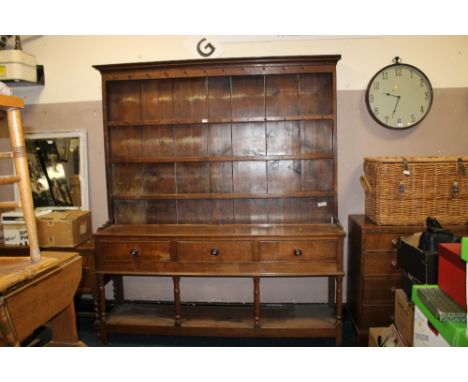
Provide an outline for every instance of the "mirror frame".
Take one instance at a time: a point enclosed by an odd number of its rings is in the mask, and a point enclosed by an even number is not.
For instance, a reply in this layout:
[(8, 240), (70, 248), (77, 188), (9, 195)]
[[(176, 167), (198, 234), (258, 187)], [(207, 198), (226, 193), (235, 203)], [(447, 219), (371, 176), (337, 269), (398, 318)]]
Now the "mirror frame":
[[(54, 131), (26, 132), (24, 134), (25, 141), (30, 140), (42, 139), (73, 138), (79, 138), (79, 153), (80, 157), (79, 170), (81, 201), (81, 207), (66, 207), (50, 206), (56, 209), (78, 209), (89, 211), (89, 195), (88, 172), (88, 160), (87, 137), (87, 131), (84, 129), (76, 129), (78, 130), (60, 131)], [(15, 200), (19, 200), (19, 194), (17, 189), (15, 186)], [(46, 208), (45, 206), (40, 208)]]

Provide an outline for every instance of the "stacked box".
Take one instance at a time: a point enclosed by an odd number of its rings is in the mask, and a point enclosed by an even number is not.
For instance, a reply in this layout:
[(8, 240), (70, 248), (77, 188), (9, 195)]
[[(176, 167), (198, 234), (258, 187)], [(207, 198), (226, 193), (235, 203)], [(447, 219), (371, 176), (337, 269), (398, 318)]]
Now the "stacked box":
[(438, 283), (441, 290), (442, 290), (459, 305), (466, 310), (467, 306), (466, 279), (467, 275), (465, 262), (461, 257), (461, 243), (444, 243), (439, 245), (439, 260)]
[(414, 318), (414, 307), (410, 300), (402, 289), (397, 289), (395, 292), (395, 310), (394, 315), (395, 325), (400, 334), (404, 341), (407, 346), (413, 346)]
[(407, 237), (401, 238), (397, 250), (397, 261), (398, 265), (402, 270), (402, 287), (408, 297), (411, 298), (412, 285), (429, 284), (437, 284), (438, 278), (438, 253), (423, 251), (418, 248), (418, 245), (421, 233), (417, 233)]
[(40, 246), (45, 248), (50, 247), (68, 247), (72, 248), (82, 243), (90, 238), (92, 234), (91, 219), (90, 212), (77, 210), (66, 210), (62, 211), (54, 211), (37, 218), (37, 226), (39, 242)]
[[(418, 294), (418, 289), (427, 288), (438, 288), (438, 285), (421, 285), (419, 286), (414, 286), (412, 294), (412, 301), (415, 306), (415, 314), (414, 339), (413, 346), (446, 346), (441, 339), (442, 337), (449, 346), (460, 347), (467, 347), (468, 345), (467, 323), (448, 321), (440, 321), (433, 315), (421, 300)], [(433, 333), (438, 338), (432, 338)], [(435, 344), (433, 340), (437, 340)], [(429, 330), (432, 334), (428, 332)]]

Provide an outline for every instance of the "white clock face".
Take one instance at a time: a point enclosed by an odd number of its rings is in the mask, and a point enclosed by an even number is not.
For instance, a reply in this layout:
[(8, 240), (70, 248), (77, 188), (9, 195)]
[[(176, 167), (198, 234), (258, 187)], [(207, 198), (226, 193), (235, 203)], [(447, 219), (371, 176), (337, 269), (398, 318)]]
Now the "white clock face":
[(411, 65), (401, 64), (395, 64), (382, 69), (374, 76), (369, 85), (366, 94), (366, 104), (371, 115), (376, 121), (386, 127), (398, 129), (404, 129), (413, 126), (421, 121), (427, 114), (432, 104), (433, 93), (431, 84), (427, 77), (419, 70)]

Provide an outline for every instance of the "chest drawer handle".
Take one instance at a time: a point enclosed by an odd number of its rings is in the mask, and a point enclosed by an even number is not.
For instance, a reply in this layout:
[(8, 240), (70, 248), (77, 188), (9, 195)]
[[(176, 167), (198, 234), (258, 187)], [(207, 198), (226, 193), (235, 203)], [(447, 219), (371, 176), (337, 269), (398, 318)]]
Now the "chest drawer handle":
[(130, 251), (130, 255), (133, 257), (137, 257), (139, 254), (139, 250), (135, 248), (131, 248)]
[(294, 256), (298, 256), (296, 257), (302, 256), (302, 250), (297, 248), (295, 249), (294, 250)]
[(219, 250), (216, 248), (212, 248), (210, 251), (211, 256), (215, 257), (219, 255)]

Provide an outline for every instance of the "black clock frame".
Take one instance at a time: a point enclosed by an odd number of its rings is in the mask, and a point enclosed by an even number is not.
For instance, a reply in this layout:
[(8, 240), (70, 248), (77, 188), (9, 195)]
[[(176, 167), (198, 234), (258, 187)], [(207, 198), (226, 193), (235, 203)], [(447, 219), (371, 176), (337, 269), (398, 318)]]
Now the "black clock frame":
[[(377, 123), (386, 128), (394, 130), (406, 130), (415, 126), (422, 122), (426, 118), (429, 113), (431, 109), (434, 97), (433, 87), (427, 75), (419, 68), (409, 64), (399, 62), (399, 58), (397, 56), (395, 59), (396, 62), (392, 64), (386, 66), (377, 71), (375, 75), (371, 79), (368, 84), (365, 95), (365, 103), (368, 111), (371, 116)], [(405, 66), (417, 70), (425, 78), (427, 82), (430, 87), (431, 93), (431, 99), (427, 111), (423, 117), (419, 120), (413, 124), (405, 127), (396, 127), (390, 126), (386, 124), (377, 118), (375, 116), (369, 103), (369, 93), (371, 85), (376, 77), (380, 75), (384, 71), (396, 66)]]

